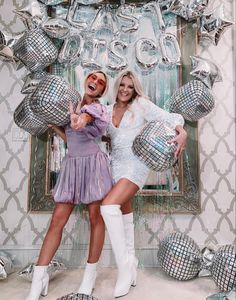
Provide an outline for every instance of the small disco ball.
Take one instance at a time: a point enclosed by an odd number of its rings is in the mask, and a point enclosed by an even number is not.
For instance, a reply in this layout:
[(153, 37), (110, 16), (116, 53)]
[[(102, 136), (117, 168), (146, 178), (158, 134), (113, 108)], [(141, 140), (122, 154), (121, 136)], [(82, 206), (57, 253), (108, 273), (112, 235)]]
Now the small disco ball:
[(218, 287), (221, 291), (228, 291), (232, 290), (235, 285), (236, 287), (236, 247), (232, 245), (226, 245), (221, 247), (216, 251), (216, 252), (213, 258), (212, 266), (211, 271), (213, 279)]
[(134, 141), (132, 147), (133, 153), (147, 166), (151, 169), (155, 171), (163, 171), (169, 169), (176, 161), (174, 154), (176, 150), (176, 146), (174, 143), (170, 144), (167, 142), (176, 136), (175, 130), (167, 123), (163, 123), (158, 121), (152, 121), (145, 125), (145, 126), (137, 136)]
[(61, 298), (56, 299), (58, 300), (98, 300), (98, 299), (90, 295), (88, 295), (77, 293), (73, 293), (73, 292), (71, 293), (66, 295), (61, 297)]
[(60, 126), (64, 126), (70, 122), (70, 115), (68, 111), (69, 103), (71, 101), (75, 109), (78, 103), (81, 99), (79, 92), (77, 91), (62, 78), (58, 76), (53, 75), (49, 75), (40, 81), (34, 92), (31, 96), (30, 102), (30, 106), (33, 112), (38, 116), (44, 119), (47, 123), (54, 124)]
[(201, 269), (202, 261), (201, 251), (193, 239), (184, 234), (180, 233), (172, 233), (161, 241), (157, 256), (161, 266), (164, 271), (169, 275), (179, 280), (188, 280), (196, 277), (200, 269)]
[(45, 68), (51, 64), (56, 60), (58, 54), (58, 50), (49, 37), (40, 29), (35, 29), (26, 32), (17, 42), (13, 47), (15, 56), (22, 61), (31, 72), (35, 72), (41, 70)]
[(23, 129), (33, 135), (42, 135), (48, 128), (48, 123), (44, 121), (41, 117), (36, 116), (30, 107), (30, 97), (31, 96), (27, 95), (14, 111), (14, 120), (17, 126)]
[(170, 112), (180, 113), (185, 119), (193, 122), (198, 120), (210, 113), (214, 107), (214, 99), (210, 91), (201, 81), (197, 80), (192, 80), (177, 90), (175, 92), (171, 97), (169, 107)]

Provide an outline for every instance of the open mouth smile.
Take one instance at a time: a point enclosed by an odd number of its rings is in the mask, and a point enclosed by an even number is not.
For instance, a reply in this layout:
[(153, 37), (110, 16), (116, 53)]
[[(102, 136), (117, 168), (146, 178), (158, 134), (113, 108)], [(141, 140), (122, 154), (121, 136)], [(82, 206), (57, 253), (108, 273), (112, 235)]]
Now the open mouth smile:
[(91, 82), (91, 83), (88, 84), (88, 88), (93, 92), (96, 90), (97, 86), (96, 84)]

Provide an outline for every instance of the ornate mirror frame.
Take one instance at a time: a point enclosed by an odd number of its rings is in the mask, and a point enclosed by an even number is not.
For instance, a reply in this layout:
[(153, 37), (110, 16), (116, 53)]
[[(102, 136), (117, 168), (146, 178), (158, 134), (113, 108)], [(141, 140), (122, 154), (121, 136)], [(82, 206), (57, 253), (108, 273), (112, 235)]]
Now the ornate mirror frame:
[[(188, 143), (180, 163), (183, 174), (183, 179), (181, 183), (181, 192), (165, 192), (153, 190), (142, 190), (135, 198), (134, 209), (145, 212), (174, 213), (187, 213), (196, 214), (200, 213), (199, 173), (198, 131), (197, 122), (190, 122), (186, 121), (184, 126), (188, 133)], [(54, 206), (52, 195), (47, 193), (47, 189), (48, 184), (47, 180), (49, 148), (48, 146), (49, 134), (47, 133), (39, 137), (31, 136), (31, 148), (29, 178), (28, 205), (28, 209), (30, 213), (43, 212), (50, 212)], [(179, 20), (181, 28), (184, 28), (181, 33), (180, 44), (182, 55), (182, 63), (179, 74), (180, 78), (180, 86), (191, 80), (189, 73), (191, 69), (190, 55), (194, 55), (195, 53), (197, 38), (196, 30), (193, 28), (191, 23), (187, 23)]]

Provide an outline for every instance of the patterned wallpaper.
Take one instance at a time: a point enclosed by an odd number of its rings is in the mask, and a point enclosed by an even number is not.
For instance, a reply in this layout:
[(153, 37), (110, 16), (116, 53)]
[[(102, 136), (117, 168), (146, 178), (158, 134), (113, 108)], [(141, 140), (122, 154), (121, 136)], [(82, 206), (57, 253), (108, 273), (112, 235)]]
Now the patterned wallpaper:
[[(156, 254), (159, 241), (167, 234), (173, 231), (180, 231), (189, 235), (202, 247), (207, 245), (216, 246), (235, 243), (235, 214), (236, 210), (235, 193), (235, 82), (233, 54), (236, 55), (233, 47), (234, 33), (233, 29), (229, 29), (223, 36), (217, 47), (213, 46), (206, 48), (198, 46), (198, 54), (213, 61), (221, 68), (223, 76), (223, 82), (215, 84), (213, 91), (216, 99), (216, 106), (212, 113), (199, 122), (200, 163), (201, 202), (202, 212), (198, 215), (162, 215), (155, 213), (142, 214), (136, 213), (136, 246), (142, 265), (157, 265)], [(33, 257), (37, 255), (50, 219), (50, 214), (41, 213), (37, 214), (27, 213), (28, 176), (30, 149), (30, 140), (29, 135), (17, 127), (13, 121), (13, 112), (24, 96), (20, 92), (23, 83), (21, 79), (26, 73), (25, 69), (16, 71), (13, 65), (0, 62), (0, 110), (1, 114), (0, 123), (0, 210), (0, 248), (4, 249), (14, 256), (16, 264), (21, 265), (26, 263)], [(88, 225), (87, 214), (78, 210), (71, 217), (64, 232), (62, 244), (58, 253), (71, 264), (83, 264), (86, 259), (86, 253), (88, 238)], [(3, 30), (7, 30), (14, 34), (24, 30), (24, 26), (12, 11), (26, 5), (29, 1), (11, 0), (0, 0), (0, 25)], [(210, 1), (214, 7), (220, 2), (224, 3), (226, 16), (232, 19), (234, 0)], [(111, 263), (111, 252), (108, 238), (105, 244), (102, 261), (106, 266)]]

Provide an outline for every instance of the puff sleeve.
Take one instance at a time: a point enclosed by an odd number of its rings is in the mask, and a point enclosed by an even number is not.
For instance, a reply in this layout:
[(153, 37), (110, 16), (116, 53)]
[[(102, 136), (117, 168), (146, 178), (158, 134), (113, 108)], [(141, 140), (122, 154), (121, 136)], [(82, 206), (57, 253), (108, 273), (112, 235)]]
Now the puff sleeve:
[(93, 117), (94, 118), (93, 122), (90, 123), (86, 125), (86, 127), (82, 129), (86, 135), (90, 138), (94, 138), (102, 136), (105, 132), (108, 125), (109, 120), (109, 116), (107, 110), (105, 106), (99, 103), (93, 103), (95, 104), (85, 105), (81, 108), (81, 113), (87, 113)]

